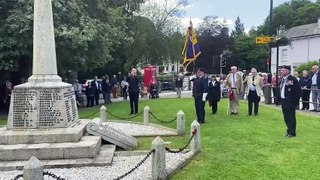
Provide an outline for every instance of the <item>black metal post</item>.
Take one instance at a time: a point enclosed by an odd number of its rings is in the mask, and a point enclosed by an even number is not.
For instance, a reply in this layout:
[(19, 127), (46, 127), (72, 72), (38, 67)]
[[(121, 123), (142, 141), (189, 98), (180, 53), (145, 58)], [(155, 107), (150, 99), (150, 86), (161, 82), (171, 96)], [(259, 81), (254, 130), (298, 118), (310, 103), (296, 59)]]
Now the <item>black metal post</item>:
[(279, 87), (279, 45), (277, 41), (276, 43), (277, 54), (276, 57), (277, 55), (276, 60), (276, 95), (273, 95), (276, 97), (274, 97), (277, 105), (278, 103), (280, 95), (279, 97), (280, 90)]
[[(272, 36), (273, 32), (272, 34), (273, 29), (272, 24), (273, 26), (273, 0), (270, 0), (270, 12), (269, 19), (270, 17), (269, 21), (270, 19), (269, 24), (269, 36)], [(268, 72), (271, 73), (271, 50), (272, 48), (270, 44), (269, 45), (269, 59)]]

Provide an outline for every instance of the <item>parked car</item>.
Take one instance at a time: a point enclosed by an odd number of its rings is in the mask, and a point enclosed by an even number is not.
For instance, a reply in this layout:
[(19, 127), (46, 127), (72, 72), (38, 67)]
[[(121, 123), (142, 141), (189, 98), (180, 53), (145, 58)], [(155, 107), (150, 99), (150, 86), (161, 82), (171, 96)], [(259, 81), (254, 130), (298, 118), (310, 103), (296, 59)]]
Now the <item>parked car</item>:
[(161, 90), (174, 90), (174, 82), (172, 81), (165, 81), (161, 82)]
[(158, 79), (160, 86), (159, 90), (161, 91), (164, 90), (175, 90), (175, 74), (173, 73), (168, 73), (164, 74), (159, 74)]

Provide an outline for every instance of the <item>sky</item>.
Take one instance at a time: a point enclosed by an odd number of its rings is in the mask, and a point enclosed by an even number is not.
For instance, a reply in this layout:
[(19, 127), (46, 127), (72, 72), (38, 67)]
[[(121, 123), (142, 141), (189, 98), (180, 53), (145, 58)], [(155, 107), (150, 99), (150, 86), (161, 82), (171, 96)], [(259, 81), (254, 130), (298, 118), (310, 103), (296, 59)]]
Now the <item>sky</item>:
[[(190, 4), (182, 17), (182, 22), (184, 26), (187, 26), (191, 17), (193, 23), (195, 26), (200, 23), (202, 18), (206, 16), (217, 16), (222, 19), (226, 19), (228, 23), (230, 28), (234, 28), (234, 22), (238, 16), (239, 16), (247, 31), (252, 27), (256, 27), (262, 24), (269, 13), (270, 9), (270, 0), (192, 0)], [(273, 0), (273, 5), (275, 7), (285, 2), (287, 2), (290, 0)], [(310, 0), (314, 2), (316, 0)]]

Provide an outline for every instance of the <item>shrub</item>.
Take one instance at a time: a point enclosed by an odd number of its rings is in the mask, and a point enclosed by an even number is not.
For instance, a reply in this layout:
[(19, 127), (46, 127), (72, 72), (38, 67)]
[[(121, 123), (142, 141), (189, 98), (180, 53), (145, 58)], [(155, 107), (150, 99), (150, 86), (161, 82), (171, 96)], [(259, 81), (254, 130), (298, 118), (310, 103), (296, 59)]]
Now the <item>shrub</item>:
[(317, 61), (311, 61), (307, 63), (301, 64), (294, 69), (301, 75), (303, 70), (307, 70), (309, 73), (310, 75), (312, 66), (317, 65), (320, 63)]

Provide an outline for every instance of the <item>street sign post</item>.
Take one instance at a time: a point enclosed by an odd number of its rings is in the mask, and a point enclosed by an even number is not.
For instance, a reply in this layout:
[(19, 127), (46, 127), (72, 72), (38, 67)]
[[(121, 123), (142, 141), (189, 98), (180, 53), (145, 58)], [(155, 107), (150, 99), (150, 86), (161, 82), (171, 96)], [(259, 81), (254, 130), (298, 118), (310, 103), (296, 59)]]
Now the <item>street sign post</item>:
[(267, 36), (259, 36), (261, 37), (256, 37), (256, 44), (267, 44), (271, 42), (274, 42), (275, 41), (275, 37)]

